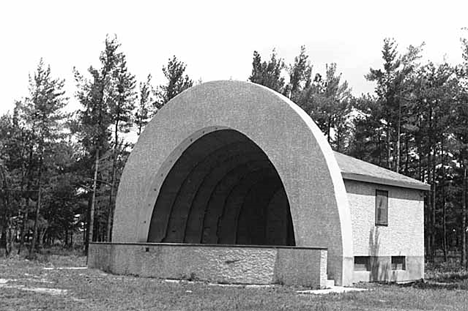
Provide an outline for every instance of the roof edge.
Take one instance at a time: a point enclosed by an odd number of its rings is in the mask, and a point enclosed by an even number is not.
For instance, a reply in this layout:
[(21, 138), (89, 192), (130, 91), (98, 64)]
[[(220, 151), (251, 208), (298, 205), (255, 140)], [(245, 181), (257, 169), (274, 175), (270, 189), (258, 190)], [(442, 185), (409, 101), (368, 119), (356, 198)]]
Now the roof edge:
[(385, 185), (392, 186), (402, 188), (408, 188), (425, 191), (430, 191), (430, 185), (421, 182), (417, 182), (395, 181), (382, 178), (365, 175), (352, 173), (341, 172), (343, 180), (351, 180), (364, 182)]

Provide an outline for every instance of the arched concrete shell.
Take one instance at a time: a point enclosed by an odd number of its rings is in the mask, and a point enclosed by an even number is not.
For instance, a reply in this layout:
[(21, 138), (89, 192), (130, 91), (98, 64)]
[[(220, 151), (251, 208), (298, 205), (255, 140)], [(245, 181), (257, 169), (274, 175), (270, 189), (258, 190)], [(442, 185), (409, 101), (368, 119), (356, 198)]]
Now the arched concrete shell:
[(116, 202), (113, 232), (113, 242), (146, 242), (154, 205), (164, 179), (177, 159), (191, 143), (205, 134), (222, 129), (233, 129), (245, 135), (262, 149), (276, 169), (282, 181), (289, 201), (294, 231), (296, 246), (317, 247), (328, 247), (328, 275), (339, 285), (351, 285), (353, 270), (353, 241), (350, 214), (346, 192), (340, 170), (330, 147), (321, 131), (305, 112), (287, 98), (265, 87), (247, 82), (229, 81), (215, 81), (193, 87), (173, 99), (162, 108), (148, 125), (140, 137), (128, 160), (121, 179)]

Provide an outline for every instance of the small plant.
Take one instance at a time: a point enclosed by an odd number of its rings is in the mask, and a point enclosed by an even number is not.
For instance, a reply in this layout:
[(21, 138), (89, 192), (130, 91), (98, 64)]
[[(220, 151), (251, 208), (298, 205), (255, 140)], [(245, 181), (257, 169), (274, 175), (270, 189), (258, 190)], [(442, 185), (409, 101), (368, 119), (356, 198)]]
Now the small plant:
[(181, 278), (184, 280), (191, 281), (196, 281), (197, 279), (196, 274), (193, 272), (191, 272), (190, 275), (185, 275)]

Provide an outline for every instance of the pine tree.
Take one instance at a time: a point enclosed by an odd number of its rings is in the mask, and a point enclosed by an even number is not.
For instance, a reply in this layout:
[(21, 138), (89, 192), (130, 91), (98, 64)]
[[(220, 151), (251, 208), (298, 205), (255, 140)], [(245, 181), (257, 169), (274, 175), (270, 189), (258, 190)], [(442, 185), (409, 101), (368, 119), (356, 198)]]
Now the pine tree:
[[(450, 119), (453, 114), (453, 96), (457, 82), (453, 80), (454, 70), (447, 63), (437, 66), (432, 63), (428, 64), (418, 69), (417, 83), (418, 87), (414, 89), (414, 95), (417, 105), (411, 106), (411, 113), (414, 117), (411, 126), (415, 129), (411, 134), (414, 138), (415, 146), (413, 150), (417, 152), (419, 160), (419, 165), (418, 169), (405, 170), (414, 173), (413, 177), (421, 179), (430, 184), (431, 189), (427, 196), (426, 213), (426, 248), (429, 255), (434, 256), (436, 241), (440, 227), (443, 232), (446, 228), (446, 212), (447, 202), (446, 197), (447, 177), (449, 169), (447, 158), (449, 154), (457, 153), (457, 150), (448, 150), (452, 144), (453, 137), (451, 128), (453, 123)], [(445, 245), (446, 234), (442, 234), (441, 240)], [(443, 215), (437, 217), (441, 210)]]
[(247, 79), (251, 82), (259, 84), (267, 87), (280, 93), (284, 93), (285, 81), (282, 76), (282, 72), (285, 67), (283, 60), (280, 58), (278, 59), (274, 48), (271, 55), (269, 61), (262, 61), (260, 54), (256, 51), (253, 53), (252, 70), (251, 76)]
[(80, 142), (87, 152), (88, 158), (94, 162), (94, 168), (89, 180), (92, 180), (91, 193), (88, 214), (89, 218), (85, 251), (88, 251), (89, 242), (94, 241), (95, 222), (94, 222), (97, 199), (98, 188), (102, 186), (102, 179), (99, 179), (100, 165), (101, 157), (105, 156), (110, 147), (109, 141), (111, 134), (109, 129), (114, 120), (112, 117), (110, 110), (116, 99), (117, 95), (115, 85), (115, 79), (119, 62), (122, 58), (122, 54), (117, 50), (120, 46), (116, 37), (112, 38), (106, 37), (105, 44), (105, 49), (101, 53), (100, 57), (101, 67), (97, 69), (90, 67), (88, 71), (92, 78), (88, 80), (75, 69), (74, 71), (78, 89), (77, 97), (84, 109), (79, 112), (78, 119), (79, 128), (77, 134)]
[(309, 56), (306, 54), (306, 50), (305, 46), (301, 46), (300, 53), (294, 60), (294, 63), (289, 65), (288, 70), (289, 78), (289, 82), (285, 88), (284, 95), (288, 96), (293, 102), (297, 102), (301, 96), (301, 93), (306, 90), (311, 86), (312, 82), (312, 66), (309, 60)]
[(1, 248), (5, 249), (5, 256), (8, 256), (10, 254), (12, 247), (12, 233), (11, 235), (12, 226), (11, 222), (13, 213), (11, 203), (10, 183), (7, 171), (2, 159), (0, 157), (0, 229), (1, 227), (0, 236), (0, 250)]
[[(317, 124), (325, 134), (333, 148), (338, 151), (345, 151), (349, 143), (351, 135), (350, 126), (351, 126), (350, 115), (352, 111), (351, 102), (352, 100), (351, 91), (346, 81), (341, 82), (341, 75), (336, 75), (336, 64), (327, 65), (327, 70), (324, 77), (317, 73), (312, 81), (312, 66), (307, 55), (305, 46), (301, 46), (299, 55), (294, 59), (294, 63), (286, 66), (281, 58), (278, 58), (274, 49), (269, 61), (262, 61), (260, 54), (254, 50), (252, 65), (252, 72), (249, 78), (249, 81), (263, 85), (283, 94), (287, 96), (307, 113)], [(283, 75), (289, 76), (289, 80), (286, 85)], [(286, 69), (286, 73), (282, 72)]]
[(25, 99), (24, 103), (21, 107), (25, 123), (29, 128), (32, 134), (33, 139), (30, 151), (30, 157), (35, 158), (36, 168), (35, 176), (29, 175), (35, 178), (34, 191), (38, 191), (35, 197), (35, 205), (33, 235), (30, 251), (30, 255), (34, 255), (36, 243), (38, 239), (38, 229), (44, 189), (47, 184), (47, 180), (54, 165), (52, 159), (54, 155), (54, 144), (63, 137), (62, 131), (64, 120), (67, 116), (62, 111), (68, 101), (63, 90), (65, 81), (58, 79), (52, 79), (50, 66), (46, 67), (41, 59), (34, 76), (29, 78), (29, 96)]
[(109, 110), (111, 121), (113, 124), (113, 136), (112, 159), (112, 165), (109, 184), (110, 185), (109, 196), (108, 211), (106, 239), (107, 241), (111, 241), (111, 234), (114, 206), (114, 194), (117, 183), (117, 163), (119, 155), (119, 146), (123, 146), (123, 142), (119, 137), (119, 133), (127, 133), (133, 124), (133, 120), (132, 116), (135, 105), (136, 96), (135, 87), (136, 85), (135, 76), (128, 72), (125, 55), (120, 53), (114, 76), (115, 82), (115, 97), (113, 101), (110, 101)]
[(378, 104), (382, 106), (381, 114), (378, 118), (382, 120), (384, 129), (385, 141), (385, 156), (387, 168), (400, 172), (401, 168), (401, 134), (408, 116), (408, 111), (407, 106), (411, 100), (413, 76), (419, 65), (418, 62), (424, 43), (417, 47), (409, 46), (407, 52), (401, 56), (397, 50), (398, 46), (395, 39), (385, 38), (382, 53), (383, 65), (384, 69), (370, 69), (370, 73), (365, 77), (370, 81), (375, 81), (377, 85), (375, 90), (379, 100)]
[(351, 134), (351, 120), (350, 113), (352, 112), (351, 101), (352, 100), (351, 91), (346, 81), (341, 82), (341, 74), (336, 75), (336, 63), (326, 64), (326, 72), (324, 80), (321, 75), (317, 75), (311, 85), (302, 91), (298, 101), (299, 105), (305, 109), (323, 132), (332, 148), (337, 151), (342, 152), (347, 148), (349, 138)]
[[(467, 235), (468, 225), (468, 209), (467, 205), (468, 195), (467, 175), (468, 143), (468, 39), (464, 38), (461, 38), (461, 43), (463, 63), (458, 70), (457, 74), (459, 81), (459, 88), (456, 113), (455, 112), (456, 119), (454, 123), (455, 128), (454, 132), (457, 138), (459, 145), (459, 160), (462, 172), (463, 173), (459, 174), (463, 176), (461, 186), (461, 206), (460, 227), (461, 249), (461, 266), (468, 268), (468, 240)], [(465, 32), (468, 29), (464, 28)]]
[(113, 211), (115, 203), (115, 194), (120, 177), (121, 169), (121, 163), (125, 158), (124, 153), (128, 146), (124, 141), (122, 134), (128, 133), (134, 122), (133, 116), (137, 95), (135, 90), (136, 84), (135, 76), (129, 72), (125, 55), (120, 50), (120, 44), (115, 36), (112, 38), (106, 37), (104, 50), (100, 54), (100, 68), (90, 67), (88, 71), (92, 79), (87, 79), (75, 69), (75, 77), (79, 89), (77, 96), (83, 108), (79, 113), (75, 131), (82, 145), (86, 151), (87, 160), (82, 163), (86, 166), (93, 166), (93, 172), (89, 171), (87, 180), (93, 182), (84, 186), (90, 196), (88, 211), (88, 227), (86, 251), (90, 241), (111, 241)]
[(162, 68), (163, 73), (167, 80), (167, 83), (159, 86), (157, 92), (157, 99), (154, 104), (155, 108), (160, 109), (170, 100), (185, 90), (193, 86), (194, 83), (185, 72), (186, 68), (186, 64), (180, 60), (179, 61), (175, 55), (170, 60), (169, 58), (167, 65)]
[(134, 116), (135, 118), (135, 124), (137, 127), (137, 135), (141, 134), (144, 128), (149, 121), (150, 117), (157, 111), (153, 111), (152, 106), (151, 106), (154, 101), (153, 97), (154, 91), (151, 85), (152, 76), (148, 75), (146, 82), (140, 82), (139, 87), (139, 96), (137, 105), (137, 109)]

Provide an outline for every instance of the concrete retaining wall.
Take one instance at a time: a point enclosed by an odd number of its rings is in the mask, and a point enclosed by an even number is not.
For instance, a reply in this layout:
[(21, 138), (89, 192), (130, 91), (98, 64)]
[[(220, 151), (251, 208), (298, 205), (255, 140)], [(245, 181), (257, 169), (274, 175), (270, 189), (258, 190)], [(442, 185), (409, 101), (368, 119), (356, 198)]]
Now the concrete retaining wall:
[(217, 245), (171, 244), (147, 243), (135, 244), (127, 243), (92, 243), (89, 248), (88, 266), (117, 274), (127, 274), (168, 279), (178, 279), (197, 280), (221, 283), (256, 284), (280, 284), (321, 288), (326, 287), (327, 275), (327, 250), (323, 248), (283, 247), (258, 247), (231, 245), (227, 246)]

